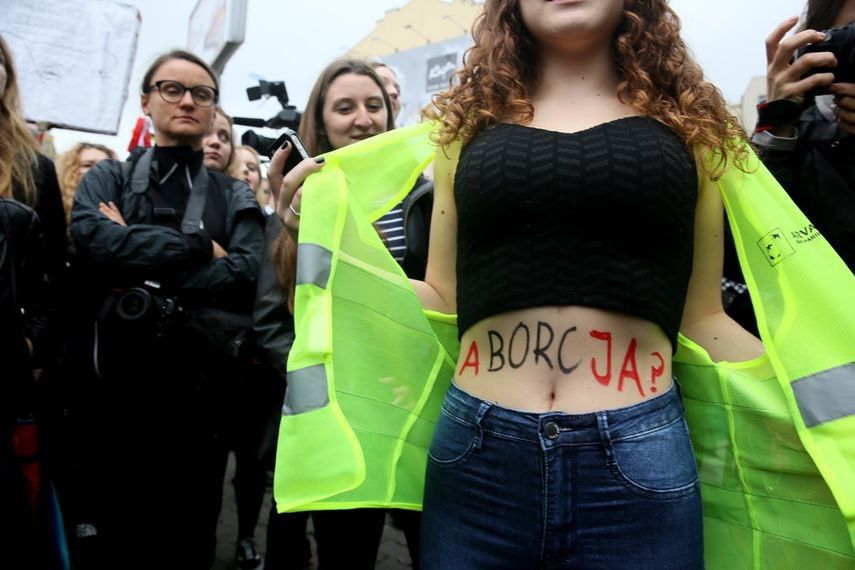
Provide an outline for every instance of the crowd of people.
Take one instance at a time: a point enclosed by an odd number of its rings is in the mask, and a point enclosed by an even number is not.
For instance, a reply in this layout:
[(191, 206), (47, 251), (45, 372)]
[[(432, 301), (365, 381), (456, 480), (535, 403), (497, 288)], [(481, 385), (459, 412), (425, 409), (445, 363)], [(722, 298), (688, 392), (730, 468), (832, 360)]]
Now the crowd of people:
[[(0, 36), (0, 346), (4, 346), (0, 413), (0, 566), (12, 568), (210, 568), (214, 559), (227, 459), (234, 452), (238, 534), (234, 560), (238, 568), (306, 568), (373, 568), (387, 516), (404, 532), (414, 568), (704, 568), (703, 519), (698, 472), (671, 363), (679, 331), (720, 361), (748, 361), (764, 354), (715, 183), (726, 169), (744, 169), (751, 147), (850, 268), (855, 266), (855, 84), (838, 81), (841, 62), (832, 51), (801, 51), (855, 20), (854, 0), (808, 0), (804, 20), (786, 19), (767, 39), (768, 87), (754, 133), (746, 133), (690, 55), (680, 35), (679, 19), (664, 0), (486, 0), (462, 68), (423, 114), (436, 122), (437, 159), (431, 179), (421, 175), (403, 200), (374, 222), (374, 228), (427, 309), (458, 316), (460, 355), (428, 453), (423, 512), (369, 506), (295, 513), (270, 511), (265, 548), (254, 538), (271, 472), (288, 380), (285, 366), (294, 338), (295, 289), (299, 284), (302, 183), (325, 166), (324, 155), (395, 129), (402, 94), (394, 70), (381, 62), (339, 58), (319, 72), (297, 133), (310, 157), (284, 173), (294, 143), (279, 148), (267, 163), (252, 146), (236, 145), (232, 119), (221, 106), (219, 76), (201, 57), (179, 49), (161, 55), (150, 64), (139, 87), (141, 111), (151, 119), (156, 144), (121, 157), (105, 146), (81, 141), (52, 161), (42, 154), (23, 116), (12, 53)], [(311, 517), (316, 547), (313, 554), (306, 528)], [(650, 231), (635, 231), (640, 218)]]

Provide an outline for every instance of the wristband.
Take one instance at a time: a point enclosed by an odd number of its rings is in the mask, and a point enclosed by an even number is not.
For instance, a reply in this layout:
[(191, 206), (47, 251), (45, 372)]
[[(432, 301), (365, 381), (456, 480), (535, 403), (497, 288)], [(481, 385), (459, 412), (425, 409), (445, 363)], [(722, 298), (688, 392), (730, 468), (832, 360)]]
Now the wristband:
[(778, 127), (792, 124), (796, 122), (802, 113), (802, 105), (796, 102), (786, 99), (781, 99), (772, 101), (765, 101), (757, 105), (758, 117), (757, 124), (755, 128), (755, 132), (762, 132), (771, 130)]

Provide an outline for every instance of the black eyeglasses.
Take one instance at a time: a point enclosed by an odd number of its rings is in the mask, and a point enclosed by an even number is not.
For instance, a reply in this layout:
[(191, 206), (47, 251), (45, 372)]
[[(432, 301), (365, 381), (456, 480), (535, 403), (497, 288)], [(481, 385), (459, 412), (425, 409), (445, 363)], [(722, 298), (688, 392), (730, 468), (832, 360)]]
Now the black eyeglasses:
[(157, 89), (162, 99), (167, 102), (172, 103), (176, 103), (180, 102), (186, 92), (190, 91), (193, 100), (195, 104), (201, 107), (210, 107), (216, 103), (218, 98), (218, 90), (212, 87), (205, 85), (199, 85), (191, 87), (186, 86), (174, 80), (161, 80), (148, 87), (146, 92), (150, 92), (153, 89)]

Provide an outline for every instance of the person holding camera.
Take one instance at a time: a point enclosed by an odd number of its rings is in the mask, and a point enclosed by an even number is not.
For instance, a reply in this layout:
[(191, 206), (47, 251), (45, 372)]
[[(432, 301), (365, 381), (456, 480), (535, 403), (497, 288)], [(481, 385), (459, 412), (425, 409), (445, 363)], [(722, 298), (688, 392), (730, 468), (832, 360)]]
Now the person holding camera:
[(767, 64), (767, 100), (758, 106), (758, 121), (752, 140), (760, 150), (764, 163), (815, 227), (804, 228), (808, 238), (817, 231), (824, 235), (850, 269), (855, 268), (855, 135), (855, 39), (855, 0), (808, 0), (804, 22), (797, 33), (785, 38), (786, 33), (798, 22), (795, 16), (781, 23), (766, 40)]
[(88, 301), (92, 324), (93, 367), (103, 386), (104, 396), (100, 413), (103, 463), (92, 468), (101, 509), (91, 527), (104, 544), (105, 566), (133, 568), (176, 567), (207, 568), (213, 561), (222, 480), (218, 422), (224, 415), (223, 382), (232, 376), (245, 349), (263, 240), (263, 217), (247, 185), (203, 166), (203, 139), (212, 127), (219, 90), (217, 74), (195, 54), (175, 49), (157, 58), (146, 71), (141, 87), (141, 107), (152, 118), (158, 146), (133, 156), (130, 162), (102, 161), (82, 179), (72, 209), (72, 234), (93, 295)]

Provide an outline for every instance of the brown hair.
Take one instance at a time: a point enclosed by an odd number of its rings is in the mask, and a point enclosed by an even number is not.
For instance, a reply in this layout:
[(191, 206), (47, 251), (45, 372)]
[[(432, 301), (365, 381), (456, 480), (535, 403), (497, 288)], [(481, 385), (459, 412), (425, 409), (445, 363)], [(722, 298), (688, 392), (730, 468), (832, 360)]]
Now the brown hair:
[[(618, 88), (619, 98), (643, 115), (656, 119), (674, 130), (687, 146), (711, 150), (713, 154), (712, 166), (701, 165), (706, 173), (716, 178), (725, 170), (730, 159), (739, 167), (746, 155), (747, 134), (728, 110), (721, 92), (704, 78), (702, 70), (691, 57), (680, 35), (680, 19), (664, 0), (625, 0), (624, 13), (613, 40), (615, 64), (621, 78)], [(538, 46), (523, 23), (518, 0), (486, 0), (484, 9), (473, 29), (474, 46), (467, 51), (462, 69), (455, 74), (450, 89), (437, 95), (423, 115), (442, 122), (437, 141), (444, 147), (456, 140), (466, 143), (483, 129), (498, 122), (513, 120), (528, 123), (533, 117), (532, 93), (538, 78), (532, 62), (537, 61)]]
[(5, 40), (0, 35), (0, 57), (7, 76), (5, 90), (0, 101), (0, 198), (12, 198), (13, 187), (17, 187), (22, 194), (23, 201), (32, 207), (38, 198), (33, 169), (37, 159), (37, 143), (21, 114), (20, 97), (12, 54)]
[(387, 112), (387, 118), (386, 131), (391, 130), (395, 127), (390, 98), (382, 81), (373, 68), (367, 61), (356, 59), (337, 59), (328, 65), (320, 74), (313, 87), (308, 99), (299, 128), (299, 136), (308, 153), (313, 156), (334, 150), (330, 145), (324, 132), (323, 115), (323, 109), (327, 92), (330, 84), (341, 75), (351, 73), (368, 77), (378, 85), (381, 90)]
[(196, 55), (188, 51), (180, 49), (174, 49), (161, 55), (154, 60), (147, 70), (142, 80), (140, 89), (141, 93), (148, 93), (151, 89), (151, 82), (154, 75), (161, 66), (171, 60), (184, 60), (202, 67), (213, 80), (215, 89), (219, 90), (219, 79), (218, 75), (209, 64)]
[(79, 170), (81, 162), (80, 157), (83, 151), (89, 149), (94, 149), (106, 154), (109, 159), (116, 160), (117, 156), (113, 150), (103, 145), (93, 143), (81, 142), (76, 144), (68, 151), (59, 155), (56, 161), (56, 169), (63, 200), (67, 224), (70, 230), (70, 218), (74, 195), (80, 182)]
[(821, 31), (831, 28), (836, 20), (846, 0), (809, 0), (806, 9), (806, 13), (802, 30), (810, 29), (814, 30)]

